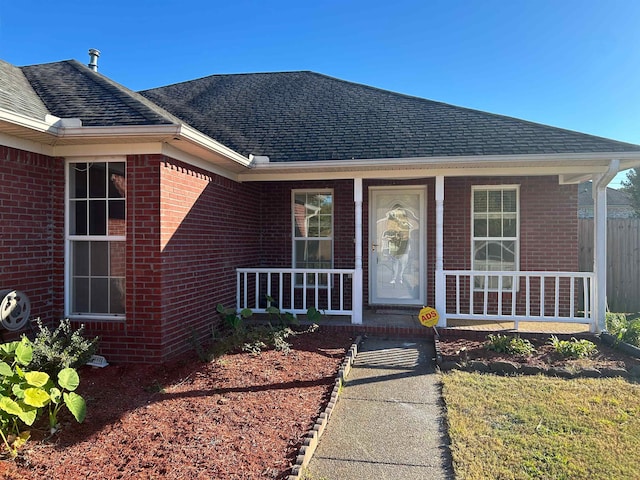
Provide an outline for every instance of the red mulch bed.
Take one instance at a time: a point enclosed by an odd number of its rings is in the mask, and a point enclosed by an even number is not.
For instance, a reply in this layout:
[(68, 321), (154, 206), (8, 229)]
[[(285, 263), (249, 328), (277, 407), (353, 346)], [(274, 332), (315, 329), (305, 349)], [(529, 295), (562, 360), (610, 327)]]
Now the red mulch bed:
[(459, 338), (440, 338), (439, 343), (443, 361), (452, 361), (462, 363), (473, 360), (488, 362), (507, 361), (523, 365), (545, 368), (561, 368), (566, 367), (576, 369), (593, 368), (597, 369), (614, 368), (623, 368), (628, 369), (640, 364), (640, 360), (626, 355), (601, 343), (595, 338), (591, 339), (597, 346), (598, 352), (590, 357), (581, 359), (571, 359), (565, 358), (555, 351), (548, 342), (550, 335), (525, 336), (534, 346), (536, 351), (532, 355), (526, 356), (495, 352), (486, 348), (486, 340)]
[(273, 350), (257, 355), (242, 353), (226, 355), (211, 363), (200, 363), (194, 353), (162, 366), (136, 365), (109, 366), (103, 369), (83, 367), (79, 392), (87, 401), (88, 412), (84, 424), (77, 424), (69, 414), (62, 417), (62, 429), (51, 438), (45, 439), (46, 430), (32, 431), (32, 438), (21, 451), (17, 459), (0, 461), (1, 479), (168, 479), (283, 479), (288, 475), (304, 436), (328, 401), (337, 371), (353, 339), (346, 334), (320, 331), (290, 339), (294, 346), (288, 355)]

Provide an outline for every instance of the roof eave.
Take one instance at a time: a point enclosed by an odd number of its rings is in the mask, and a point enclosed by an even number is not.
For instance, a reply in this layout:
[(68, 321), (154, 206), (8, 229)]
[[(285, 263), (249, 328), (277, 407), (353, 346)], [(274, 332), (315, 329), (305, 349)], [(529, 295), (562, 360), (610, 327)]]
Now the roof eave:
[(283, 179), (290, 175), (324, 178), (347, 178), (355, 176), (386, 178), (412, 178), (437, 175), (466, 176), (472, 169), (474, 175), (555, 175), (564, 176), (568, 183), (575, 183), (574, 179), (585, 177), (590, 178), (607, 170), (612, 159), (619, 159), (621, 170), (640, 166), (640, 151), (636, 152), (609, 152), (557, 154), (507, 155), (450, 156), (371, 159), (357, 159), (317, 161), (271, 162), (257, 162), (252, 171), (241, 174), (239, 178), (243, 181), (270, 180)]

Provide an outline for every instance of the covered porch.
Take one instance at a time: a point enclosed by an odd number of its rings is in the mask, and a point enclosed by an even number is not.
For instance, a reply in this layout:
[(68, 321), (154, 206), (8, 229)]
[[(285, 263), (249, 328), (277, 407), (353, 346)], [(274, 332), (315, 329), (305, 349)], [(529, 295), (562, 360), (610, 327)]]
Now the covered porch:
[[(432, 198), (434, 213), (432, 232), (434, 254), (430, 260), (429, 287), (433, 293), (423, 297), (423, 303), (372, 303), (367, 296), (372, 294), (367, 279), (371, 252), (378, 246), (371, 227), (372, 221), (363, 210), (363, 200), (366, 190), (362, 177), (353, 178), (354, 232), (353, 268), (236, 268), (236, 305), (238, 309), (249, 308), (258, 313), (266, 312), (272, 302), (283, 311), (304, 315), (311, 306), (324, 313), (328, 322), (335, 324), (418, 327), (417, 315), (421, 307), (428, 304), (435, 307), (439, 314), (438, 327), (469, 329), (511, 329), (525, 331), (599, 332), (605, 329), (606, 285), (606, 186), (618, 170), (619, 164), (614, 160), (600, 173), (590, 174), (594, 181), (594, 192), (596, 227), (593, 272), (539, 270), (461, 269), (445, 269), (445, 174), (432, 177)], [(585, 175), (567, 174), (557, 176), (559, 185), (577, 183)], [(425, 255), (419, 257), (422, 263), (428, 263)], [(423, 283), (420, 287), (427, 291), (427, 285)]]

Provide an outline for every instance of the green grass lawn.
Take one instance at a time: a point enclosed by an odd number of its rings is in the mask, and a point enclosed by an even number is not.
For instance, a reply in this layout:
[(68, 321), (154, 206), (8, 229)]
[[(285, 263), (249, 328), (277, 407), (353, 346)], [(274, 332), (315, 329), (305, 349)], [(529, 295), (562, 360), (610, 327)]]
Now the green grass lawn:
[(443, 391), (447, 412), (456, 480), (481, 479), (640, 479), (640, 385), (620, 379), (573, 379), (569, 380), (539, 376), (503, 377), (492, 375), (454, 371), (443, 375)]

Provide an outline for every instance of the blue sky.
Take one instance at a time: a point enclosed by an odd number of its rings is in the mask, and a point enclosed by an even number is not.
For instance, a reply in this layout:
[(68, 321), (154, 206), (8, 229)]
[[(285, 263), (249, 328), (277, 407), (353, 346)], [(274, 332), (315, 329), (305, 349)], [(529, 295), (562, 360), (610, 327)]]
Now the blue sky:
[[(640, 144), (640, 2), (636, 0), (475, 0), (318, 1), (184, 1), (110, 0), (105, 2), (0, 0), (0, 58), (19, 66), (74, 58), (86, 64), (88, 48), (98, 48), (102, 53), (99, 63), (100, 72), (136, 91), (219, 73), (310, 70), (339, 78), (417, 96), (620, 140)], [(619, 185), (619, 175), (612, 186)]]

